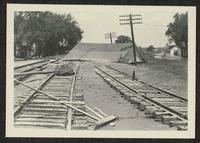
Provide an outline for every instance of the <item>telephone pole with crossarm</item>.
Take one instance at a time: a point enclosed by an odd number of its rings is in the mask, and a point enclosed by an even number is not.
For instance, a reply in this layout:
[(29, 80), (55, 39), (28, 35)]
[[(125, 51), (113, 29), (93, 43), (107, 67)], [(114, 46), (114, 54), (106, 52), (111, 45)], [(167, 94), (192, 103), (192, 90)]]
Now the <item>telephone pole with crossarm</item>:
[(130, 14), (128, 15), (120, 15), (119, 18), (120, 16), (119, 22), (120, 20), (120, 25), (130, 25), (131, 33), (132, 41), (133, 53), (134, 57), (134, 61), (135, 65), (137, 65), (136, 54), (136, 47), (134, 38), (133, 25), (134, 24), (142, 24), (142, 18), (140, 14), (133, 14), (135, 15)]
[(111, 45), (112, 43), (112, 38), (116, 37), (116, 32), (109, 32), (111, 33), (106, 33), (105, 35), (105, 39), (110, 39)]

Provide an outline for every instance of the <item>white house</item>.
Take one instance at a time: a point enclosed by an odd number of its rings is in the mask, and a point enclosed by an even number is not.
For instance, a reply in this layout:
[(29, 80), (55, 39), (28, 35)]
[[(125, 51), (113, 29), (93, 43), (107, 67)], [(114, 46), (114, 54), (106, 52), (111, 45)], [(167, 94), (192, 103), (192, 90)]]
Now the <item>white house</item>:
[(177, 46), (171, 46), (170, 48), (169, 46), (170, 55), (175, 56), (181, 56), (181, 49)]
[(181, 56), (182, 54), (181, 48), (176, 45), (176, 44), (173, 43), (169, 45), (167, 44), (164, 49), (164, 52), (169, 55), (174, 56)]

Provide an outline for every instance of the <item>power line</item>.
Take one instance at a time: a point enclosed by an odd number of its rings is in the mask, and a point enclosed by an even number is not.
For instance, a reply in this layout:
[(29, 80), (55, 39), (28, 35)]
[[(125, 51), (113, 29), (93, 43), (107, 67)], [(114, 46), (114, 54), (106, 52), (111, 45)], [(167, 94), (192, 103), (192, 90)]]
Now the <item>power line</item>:
[(133, 25), (134, 24), (142, 24), (142, 18), (141, 16), (143, 15), (139, 14), (136, 14), (132, 15), (134, 14), (131, 14), (127, 15), (121, 15), (118, 17), (122, 19), (119, 19), (120, 23), (120, 25), (130, 25), (131, 33), (132, 41), (133, 53), (134, 57), (134, 61), (135, 65), (137, 65), (136, 54), (136, 47), (134, 38)]
[(112, 44), (112, 40), (115, 36), (116, 38), (116, 32), (109, 32), (111, 33), (106, 33), (105, 35), (105, 39), (110, 39), (111, 44)]

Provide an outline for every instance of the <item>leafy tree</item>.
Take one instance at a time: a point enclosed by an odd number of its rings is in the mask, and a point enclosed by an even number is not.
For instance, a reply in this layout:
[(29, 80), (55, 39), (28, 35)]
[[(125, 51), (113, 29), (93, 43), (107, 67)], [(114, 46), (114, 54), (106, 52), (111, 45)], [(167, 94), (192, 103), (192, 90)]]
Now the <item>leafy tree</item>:
[(168, 39), (170, 43), (175, 41), (176, 45), (181, 46), (184, 41), (185, 45), (187, 45), (188, 41), (188, 14), (187, 12), (183, 14), (176, 13), (173, 18), (174, 18), (174, 21), (168, 25), (167, 26), (168, 28), (165, 34), (168, 36)]
[(123, 35), (121, 35), (117, 37), (117, 40), (115, 40), (115, 43), (130, 43), (131, 41), (130, 37)]
[(68, 15), (65, 14), (58, 14), (46, 11), (47, 12), (33, 11), (35, 12), (29, 11), (31, 12), (16, 12), (15, 14), (15, 18), (14, 22), (15, 26), (14, 30), (15, 38), (15, 48), (17, 45), (22, 47), (24, 41), (26, 44), (27, 50), (30, 50), (32, 45), (35, 44), (37, 48), (37, 54), (38, 56), (42, 55), (45, 56), (54, 55), (59, 53), (63, 53), (66, 50), (70, 50), (77, 42), (81, 40), (83, 31), (80, 28), (78, 24), (69, 13)]
[(155, 49), (153, 45), (149, 45), (151, 46), (147, 47), (147, 51), (153, 51)]

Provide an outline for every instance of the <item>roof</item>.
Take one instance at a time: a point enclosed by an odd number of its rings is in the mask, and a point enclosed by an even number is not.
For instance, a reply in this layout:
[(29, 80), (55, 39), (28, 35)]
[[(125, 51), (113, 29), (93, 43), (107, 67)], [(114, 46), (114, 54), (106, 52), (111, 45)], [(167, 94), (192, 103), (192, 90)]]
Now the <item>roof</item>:
[(176, 45), (171, 45), (173, 46), (169, 46), (169, 50), (170, 50), (176, 47), (176, 48), (180, 48)]

